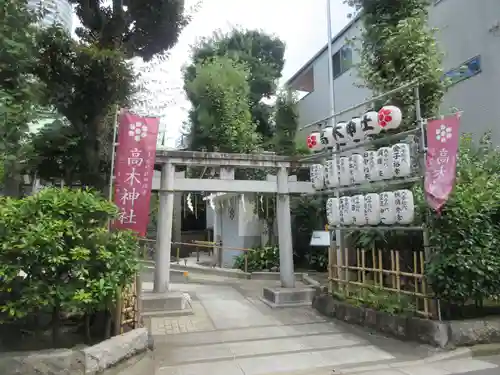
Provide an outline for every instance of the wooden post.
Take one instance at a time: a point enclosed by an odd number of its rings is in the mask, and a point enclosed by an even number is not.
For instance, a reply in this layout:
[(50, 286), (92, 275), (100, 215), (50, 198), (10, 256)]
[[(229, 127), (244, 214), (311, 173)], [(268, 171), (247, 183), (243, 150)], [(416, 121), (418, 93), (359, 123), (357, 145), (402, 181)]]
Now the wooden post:
[(117, 294), (115, 311), (114, 324), (114, 334), (117, 335), (121, 334), (121, 330), (122, 314), (123, 301), (122, 288), (118, 287), (116, 292)]
[(141, 298), (142, 294), (142, 283), (140, 274), (139, 270), (136, 274), (135, 282), (136, 296), (136, 309), (135, 314), (136, 318), (135, 327), (136, 328), (142, 327), (142, 302)]

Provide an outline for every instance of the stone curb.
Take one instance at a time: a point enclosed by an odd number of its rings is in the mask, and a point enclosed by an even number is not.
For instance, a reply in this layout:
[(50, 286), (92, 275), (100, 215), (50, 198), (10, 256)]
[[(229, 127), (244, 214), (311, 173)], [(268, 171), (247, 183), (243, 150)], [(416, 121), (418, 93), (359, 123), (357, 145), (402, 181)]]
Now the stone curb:
[(93, 346), (86, 348), (81, 351), (84, 355), (85, 371), (85, 375), (92, 375), (97, 374), (135, 355), (152, 348), (153, 344), (152, 340), (146, 328), (139, 328), (111, 338)]
[(30, 352), (0, 353), (0, 374), (4, 375), (15, 374), (33, 375), (37, 374), (50, 375), (95, 375), (122, 362), (137, 354), (144, 352), (153, 347), (153, 341), (146, 328), (139, 328), (111, 338), (100, 343), (80, 350), (74, 349), (58, 349)]
[(470, 350), (472, 357), (479, 357), (490, 356), (499, 355), (500, 353), (500, 344), (498, 343), (493, 343), (491, 344), (480, 344), (467, 348)]

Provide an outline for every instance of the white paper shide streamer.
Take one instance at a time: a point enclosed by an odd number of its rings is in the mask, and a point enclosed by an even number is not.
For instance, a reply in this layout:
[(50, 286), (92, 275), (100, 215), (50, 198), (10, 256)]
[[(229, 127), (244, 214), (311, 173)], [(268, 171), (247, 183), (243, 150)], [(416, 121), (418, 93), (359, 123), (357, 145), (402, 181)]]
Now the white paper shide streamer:
[(191, 212), (194, 213), (194, 209), (191, 196), (191, 194), (190, 192), (187, 196), (186, 201), (188, 207)]

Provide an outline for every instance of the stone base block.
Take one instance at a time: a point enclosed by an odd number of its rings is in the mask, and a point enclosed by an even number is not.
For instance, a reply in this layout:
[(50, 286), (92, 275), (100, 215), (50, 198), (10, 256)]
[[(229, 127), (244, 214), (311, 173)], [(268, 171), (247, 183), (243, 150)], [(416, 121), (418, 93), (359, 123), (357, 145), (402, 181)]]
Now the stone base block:
[(263, 289), (263, 295), (260, 299), (269, 306), (273, 308), (295, 307), (302, 306), (307, 306), (311, 305), (315, 294), (315, 289), (307, 287), (295, 288), (267, 287)]
[(154, 315), (160, 315), (164, 312), (166, 313), (174, 311), (184, 311), (185, 309), (190, 307), (190, 297), (187, 293), (177, 292), (156, 293), (150, 292), (146, 292), (141, 295), (143, 313), (147, 315), (148, 313)]

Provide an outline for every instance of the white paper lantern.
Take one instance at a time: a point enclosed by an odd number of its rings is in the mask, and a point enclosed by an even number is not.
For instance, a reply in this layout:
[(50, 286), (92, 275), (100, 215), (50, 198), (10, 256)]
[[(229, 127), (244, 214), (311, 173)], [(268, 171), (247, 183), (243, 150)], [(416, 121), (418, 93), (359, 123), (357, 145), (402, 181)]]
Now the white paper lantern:
[(351, 198), (351, 209), (352, 221), (353, 225), (360, 226), (364, 225), (366, 224), (365, 215), (365, 197), (362, 195), (356, 195), (352, 197)]
[(321, 141), (325, 148), (332, 148), (336, 147), (336, 141), (334, 135), (334, 129), (332, 126), (328, 126), (323, 129), (321, 137)]
[(340, 206), (339, 199), (337, 198), (329, 198), (326, 203), (326, 213), (327, 219), (329, 226), (336, 226), (340, 225)]
[(349, 158), (347, 157), (340, 157), (336, 160), (338, 160), (338, 166), (339, 184), (341, 186), (349, 186), (350, 184), (351, 179), (349, 167)]
[(393, 178), (392, 163), (392, 147), (382, 147), (377, 150), (377, 167), (379, 175), (379, 180), (385, 180)]
[(319, 164), (315, 164), (310, 166), (310, 178), (312, 183), (313, 189), (317, 190), (321, 190), (324, 189), (324, 169), (323, 165)]
[(381, 219), (380, 202), (380, 198), (379, 194), (375, 193), (369, 193), (364, 196), (364, 212), (365, 220), (366, 224), (371, 225), (377, 225), (380, 223)]
[(399, 127), (402, 121), (402, 113), (400, 109), (395, 106), (389, 105), (381, 108), (378, 113), (378, 122), (381, 128), (386, 129), (395, 129)]
[(369, 111), (364, 114), (361, 119), (362, 129), (365, 135), (366, 136), (378, 134), (381, 132), (382, 128), (379, 126), (378, 119), (379, 114), (375, 111)]
[(320, 151), (324, 148), (324, 146), (321, 141), (321, 133), (319, 132), (313, 132), (308, 136), (306, 141), (307, 145), (310, 150), (315, 152)]
[(402, 143), (398, 143), (392, 146), (392, 168), (394, 177), (405, 177), (411, 175), (411, 157), (410, 148), (408, 144)]
[(334, 131), (334, 137), (336, 142), (338, 146), (343, 147), (347, 146), (347, 140), (348, 142), (347, 133), (347, 123), (343, 122), (340, 122), (336, 124)]
[(344, 196), (339, 199), (339, 203), (340, 221), (341, 225), (347, 226), (348, 225), (352, 225), (353, 221), (353, 219), (351, 209), (351, 198), (349, 197)]
[(353, 184), (360, 184), (364, 182), (364, 166), (363, 157), (358, 154), (354, 154), (349, 157), (349, 161), (350, 183)]
[(348, 139), (348, 143), (353, 144), (358, 143), (364, 140), (364, 133), (362, 129), (362, 127), (361, 118), (357, 117), (350, 119), (352, 120), (347, 123), (346, 130)]
[(396, 223), (396, 215), (395, 198), (393, 192), (384, 192), (380, 194), (380, 215), (382, 224), (388, 225), (392, 225)]
[(413, 222), (415, 214), (414, 198), (412, 192), (406, 189), (401, 190), (394, 191), (396, 214), (396, 221), (401, 224), (410, 224)]
[(378, 173), (377, 155), (377, 151), (366, 151), (363, 155), (364, 180), (371, 182), (380, 180), (379, 171)]
[(326, 161), (324, 173), (325, 175), (325, 186), (328, 188), (334, 188), (339, 186), (339, 180), (338, 163), (338, 159), (336, 155), (334, 155), (331, 159)]

